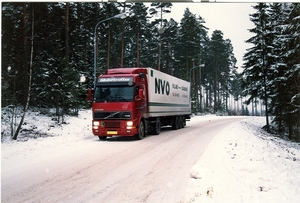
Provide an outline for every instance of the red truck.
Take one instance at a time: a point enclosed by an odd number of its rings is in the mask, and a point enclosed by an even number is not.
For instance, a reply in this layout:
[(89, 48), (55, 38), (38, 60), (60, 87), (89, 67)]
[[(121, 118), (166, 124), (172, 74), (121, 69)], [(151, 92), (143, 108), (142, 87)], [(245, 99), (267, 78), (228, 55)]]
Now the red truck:
[(146, 134), (160, 134), (161, 126), (171, 126), (176, 130), (186, 126), (186, 119), (190, 119), (191, 110), (190, 95), (190, 83), (180, 79), (151, 68), (118, 68), (114, 69), (108, 69), (104, 74), (99, 76), (96, 82), (93, 97), (89, 90), (89, 97), (92, 98), (92, 112), (93, 116), (92, 127), (92, 131), (94, 135), (99, 137), (100, 140), (104, 140), (108, 137), (117, 136), (135, 136), (136, 139), (143, 139)]

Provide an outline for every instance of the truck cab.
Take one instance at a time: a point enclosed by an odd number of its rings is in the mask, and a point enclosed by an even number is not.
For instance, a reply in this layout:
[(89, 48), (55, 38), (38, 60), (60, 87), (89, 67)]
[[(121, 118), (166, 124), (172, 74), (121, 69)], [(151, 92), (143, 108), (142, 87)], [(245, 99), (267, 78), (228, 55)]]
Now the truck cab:
[(142, 139), (145, 135), (145, 123), (143, 119), (146, 115), (148, 105), (146, 105), (147, 99), (147, 70), (142, 68), (120, 68), (116, 69), (109, 69), (102, 75), (98, 77), (95, 86), (92, 109), (93, 114), (92, 129), (94, 135), (98, 136), (101, 140), (105, 140), (107, 137), (114, 136), (136, 136), (137, 139)]

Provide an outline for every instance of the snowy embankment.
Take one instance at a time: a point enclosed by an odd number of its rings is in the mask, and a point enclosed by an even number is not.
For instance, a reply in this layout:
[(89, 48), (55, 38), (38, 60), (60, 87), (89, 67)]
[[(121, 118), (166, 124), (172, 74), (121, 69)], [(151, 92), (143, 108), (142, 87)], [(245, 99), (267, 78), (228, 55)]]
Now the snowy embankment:
[[(36, 158), (38, 158), (43, 155), (39, 151), (43, 151), (46, 149), (54, 151), (50, 153), (62, 153), (57, 149), (60, 147), (68, 146), (80, 143), (84, 140), (91, 139), (97, 139), (92, 135), (91, 128), (91, 110), (83, 110), (79, 112), (79, 116), (75, 117), (65, 116), (65, 124), (57, 124), (57, 122), (49, 116), (43, 115), (37, 112), (29, 111), (26, 114), (26, 118), (24, 123), (20, 134), (17, 141), (11, 141), (9, 137), (4, 138), (1, 147), (2, 160), (17, 156), (26, 156), (26, 154), (34, 154)], [(2, 130), (7, 132), (9, 127), (8, 123), (9, 123), (8, 119), (4, 116), (2, 118), (2, 124), (1, 126)]]
[[(218, 133), (213, 139), (198, 162), (192, 167), (190, 173), (191, 177), (186, 192), (185, 202), (252, 202), (272, 203), (277, 202), (300, 202), (300, 144), (283, 140), (269, 135), (260, 129), (263, 126), (265, 121), (263, 117), (245, 117), (245, 120), (230, 125)], [(64, 147), (79, 147), (90, 139), (98, 139), (91, 134), (91, 110), (85, 111), (80, 111), (78, 117), (65, 117), (66, 124), (58, 125), (50, 118), (34, 112), (28, 112), (19, 141), (15, 141), (5, 140), (2, 144), (1, 154), (2, 164), (9, 164), (17, 160), (24, 161), (29, 154), (37, 160), (44, 158), (40, 152), (56, 154), (58, 158)], [(223, 117), (211, 116), (200, 116), (198, 117), (193, 117), (190, 122), (197, 122), (203, 120), (212, 122)], [(2, 131), (9, 127), (5, 125), (5, 115), (2, 118)], [(21, 135), (24, 134), (30, 135), (30, 139)]]
[(267, 133), (260, 129), (264, 124), (265, 119), (262, 117), (251, 117), (241, 122), (237, 122), (227, 127), (217, 134), (211, 142), (201, 158), (192, 168), (190, 172), (191, 177), (185, 198), (186, 202), (240, 202), (283, 203), (300, 202), (300, 144), (282, 140)]

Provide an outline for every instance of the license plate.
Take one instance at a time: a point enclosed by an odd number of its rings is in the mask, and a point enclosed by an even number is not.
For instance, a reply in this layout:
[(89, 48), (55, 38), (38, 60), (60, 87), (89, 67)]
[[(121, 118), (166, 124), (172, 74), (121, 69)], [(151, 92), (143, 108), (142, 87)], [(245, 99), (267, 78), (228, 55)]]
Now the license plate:
[(117, 131), (107, 131), (107, 134), (112, 135), (116, 135), (117, 133)]

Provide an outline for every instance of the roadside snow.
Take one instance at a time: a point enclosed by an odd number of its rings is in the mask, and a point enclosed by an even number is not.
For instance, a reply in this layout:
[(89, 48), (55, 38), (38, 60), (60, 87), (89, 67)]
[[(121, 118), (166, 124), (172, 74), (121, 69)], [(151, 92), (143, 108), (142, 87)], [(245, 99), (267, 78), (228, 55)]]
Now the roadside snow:
[[(12, 141), (8, 138), (5, 138), (1, 145), (1, 155), (2, 161), (8, 159), (19, 155), (21, 156), (25, 156), (30, 153), (36, 153), (35, 157), (43, 156), (39, 152), (46, 149), (51, 150), (53, 149), (56, 151), (50, 153), (60, 153), (55, 150), (60, 145), (60, 147), (73, 145), (77, 142), (82, 142), (82, 140), (91, 139), (95, 139), (91, 132), (91, 110), (83, 110), (79, 112), (79, 117), (74, 117), (66, 116), (65, 119), (66, 124), (58, 124), (49, 117), (35, 112), (29, 111), (26, 115), (26, 121), (22, 127), (22, 129), (17, 141)], [(2, 124), (1, 128), (7, 128), (6, 124), (4, 119), (2, 119)]]
[(199, 161), (191, 168), (189, 184), (186, 194), (185, 202), (256, 202), (269, 203), (279, 202), (281, 203), (300, 202), (300, 144), (282, 140), (270, 135), (261, 130), (264, 123), (264, 118), (260, 117), (251, 117), (241, 122), (237, 122), (227, 127), (215, 136)]

